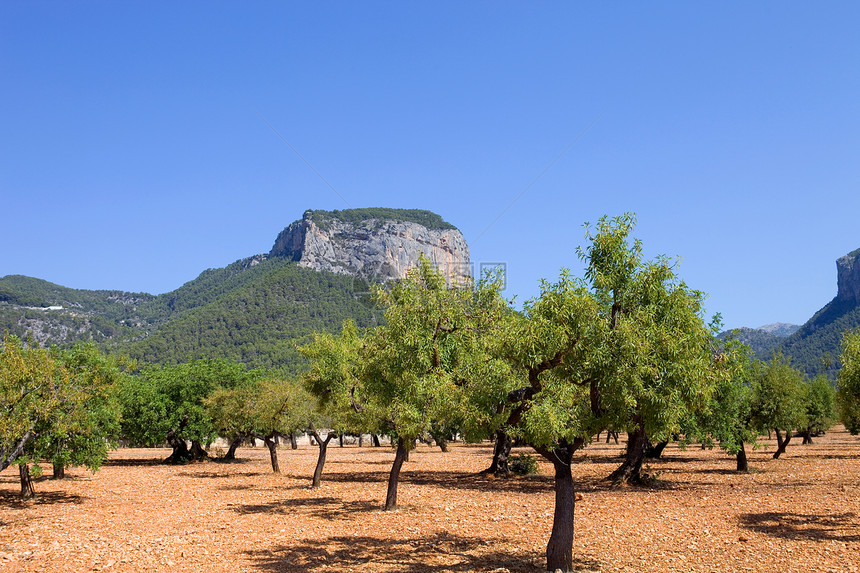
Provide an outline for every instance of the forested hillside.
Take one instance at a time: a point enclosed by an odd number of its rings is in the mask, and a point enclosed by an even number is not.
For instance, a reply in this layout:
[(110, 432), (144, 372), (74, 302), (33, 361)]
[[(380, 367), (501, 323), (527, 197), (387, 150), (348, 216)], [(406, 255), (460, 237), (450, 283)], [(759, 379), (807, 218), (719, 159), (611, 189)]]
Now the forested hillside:
[[(371, 326), (377, 324), (368, 296), (368, 286), (353, 277), (305, 269), (283, 259), (275, 259), (256, 265), (251, 280), (244, 276), (239, 285), (215, 296), (211, 289), (200, 289), (198, 295), (203, 303), (188, 310), (147, 337), (124, 348), (131, 356), (146, 362), (175, 363), (202, 357), (230, 358), (250, 365), (281, 369), (289, 373), (301, 370), (304, 360), (296, 350), (297, 344), (306, 342), (312, 332), (322, 330), (338, 331), (343, 320), (351, 318), (361, 326)], [(196, 286), (189, 283), (186, 293), (193, 292)]]
[(860, 307), (851, 302), (834, 299), (819, 311), (796, 332), (782, 341), (776, 348), (792, 359), (792, 365), (812, 376), (822, 373), (833, 379), (840, 366), (838, 359), (841, 351), (841, 341), (843, 334), (847, 331), (860, 328)]

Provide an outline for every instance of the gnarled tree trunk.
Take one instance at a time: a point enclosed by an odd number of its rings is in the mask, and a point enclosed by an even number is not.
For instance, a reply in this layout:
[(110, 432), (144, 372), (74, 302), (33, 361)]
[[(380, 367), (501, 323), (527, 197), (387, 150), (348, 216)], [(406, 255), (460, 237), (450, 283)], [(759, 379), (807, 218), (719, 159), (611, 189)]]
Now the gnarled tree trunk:
[(386, 502), (384, 509), (387, 511), (396, 509), (397, 505), (397, 491), (399, 480), (399, 476), (401, 468), (408, 454), (403, 438), (398, 437), (395, 459), (390, 472), (388, 483)]
[(498, 477), (506, 477), (510, 476), (509, 459), (512, 446), (512, 439), (503, 429), (498, 429), (493, 437), (495, 438), (493, 458), (490, 467), (480, 473), (485, 474), (492, 474)]
[(778, 459), (781, 454), (785, 452), (787, 446), (791, 439), (791, 431), (787, 431), (784, 440), (781, 430), (775, 428), (775, 431), (777, 442), (777, 449), (773, 456), (774, 459)]
[(644, 430), (644, 425), (640, 419), (637, 428), (633, 431), (628, 433), (628, 440), (627, 449), (624, 462), (608, 478), (617, 483), (638, 483), (642, 481), (641, 468), (645, 458), (646, 449), (649, 444), (648, 438)]
[(660, 459), (665, 448), (668, 444), (668, 440), (665, 440), (652, 445), (649, 440), (648, 445), (646, 449), (646, 457), (652, 459)]
[(227, 452), (224, 457), (225, 460), (235, 460), (235, 453), (237, 449), (242, 443), (246, 439), (245, 436), (239, 436), (234, 438), (231, 442)]
[(371, 434), (372, 439), (372, 443), (374, 447), (381, 447), (380, 441), (378, 435), (374, 434)]
[(298, 448), (297, 441), (295, 433), (291, 432), (289, 436), (290, 440), (291, 449), (295, 450)]
[(19, 473), (21, 489), (20, 493), (20, 497), (26, 499), (31, 498), (35, 496), (35, 492), (32, 481), (31, 475), (29, 471), (29, 465), (25, 463), (19, 464)]

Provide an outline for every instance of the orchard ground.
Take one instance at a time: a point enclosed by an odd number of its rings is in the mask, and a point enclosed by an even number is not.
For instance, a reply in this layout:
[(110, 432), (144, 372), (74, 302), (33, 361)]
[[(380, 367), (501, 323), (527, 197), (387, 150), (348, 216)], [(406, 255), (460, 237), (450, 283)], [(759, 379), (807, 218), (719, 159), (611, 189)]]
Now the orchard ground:
[[(0, 475), (0, 571), (164, 571), (393, 572), (542, 571), (553, 511), (552, 467), (541, 461), (541, 474), (501, 480), (475, 474), (489, 465), (492, 445), (452, 444), (449, 453), (420, 444), (402, 470), (397, 512), (382, 512), (387, 476), (394, 454), (390, 448), (339, 446), (331, 444), (321, 489), (309, 489), (318, 450), (313, 446), (280, 449), (282, 474), (272, 474), (266, 448), (240, 448), (237, 463), (209, 462), (179, 466), (160, 465), (170, 451), (157, 449), (119, 449), (96, 475), (82, 469), (70, 469), (66, 480), (37, 479), (35, 501), (18, 501), (18, 471), (11, 467)], [(667, 448), (663, 459), (650, 463), (653, 486), (612, 488), (604, 479), (619, 464), (622, 446), (595, 443), (576, 455), (573, 471), (582, 498), (576, 505), (575, 557), (577, 570), (609, 572), (860, 572), (860, 437), (850, 436), (840, 425), (805, 447), (796, 438), (780, 460), (770, 459), (776, 444), (750, 453), (751, 473), (734, 473), (734, 459), (717, 450)]]

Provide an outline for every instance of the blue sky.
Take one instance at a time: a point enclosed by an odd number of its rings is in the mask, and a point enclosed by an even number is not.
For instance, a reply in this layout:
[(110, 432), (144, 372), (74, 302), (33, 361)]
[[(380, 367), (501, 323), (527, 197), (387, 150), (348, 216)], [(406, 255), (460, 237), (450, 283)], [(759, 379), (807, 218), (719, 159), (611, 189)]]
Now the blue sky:
[[(708, 312), (721, 312), (728, 327), (805, 321), (836, 294), (835, 258), (860, 247), (860, 173), (860, 5), (852, 2), (447, 3), (5, 2), (0, 5), (0, 220), (5, 244), (0, 253), (0, 275), (25, 274), (74, 288), (167, 292), (196, 277), (201, 271), (269, 250), (278, 232), (306, 210), (378, 206), (431, 209), (459, 227), (471, 245), (473, 262), (506, 262), (509, 294), (524, 300), (537, 294), (539, 278), (555, 279), (561, 267), (581, 269), (574, 248), (583, 241), (583, 222), (631, 211), (638, 214), (637, 234), (649, 253), (681, 257), (679, 273), (689, 285), (708, 293)], [(265, 123), (270, 123), (338, 192), (332, 191)]]

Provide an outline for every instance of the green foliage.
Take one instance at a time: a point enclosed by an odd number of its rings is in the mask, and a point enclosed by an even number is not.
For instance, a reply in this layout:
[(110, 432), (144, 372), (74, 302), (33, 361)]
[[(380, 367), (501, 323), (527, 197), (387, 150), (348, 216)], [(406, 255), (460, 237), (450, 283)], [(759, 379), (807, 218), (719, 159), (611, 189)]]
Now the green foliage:
[(285, 375), (290, 375), (306, 368), (306, 363), (296, 349), (297, 344), (308, 342), (311, 332), (336, 330), (344, 319), (351, 318), (363, 326), (375, 324), (374, 310), (354, 293), (367, 288), (350, 277), (306, 269), (282, 260), (260, 263), (250, 271), (263, 267), (252, 279), (216, 297), (210, 302), (186, 311), (145, 339), (127, 348), (131, 356), (150, 363), (179, 363), (191, 358), (216, 357), (243, 362), (249, 366), (276, 369)]
[(214, 390), (203, 402), (207, 413), (219, 436), (231, 438), (244, 437), (273, 437), (277, 435), (288, 435), (292, 432), (304, 428), (314, 404), (313, 399), (297, 381), (273, 379), (250, 379), (233, 388), (223, 386)]
[(822, 374), (810, 380), (806, 381), (804, 389), (805, 393), (803, 400), (805, 407), (805, 419), (802, 428), (811, 433), (821, 432), (830, 428), (836, 418), (835, 401), (836, 394), (832, 383)]
[(523, 453), (521, 453), (511, 458), (509, 465), (512, 472), (519, 475), (531, 475), (540, 473), (537, 461), (534, 457)]
[(842, 341), (842, 352), (841, 356), (842, 368), (839, 373), (838, 382), (837, 398), (839, 417), (849, 431), (853, 434), (860, 434), (860, 330), (846, 333)]
[(311, 219), (316, 225), (325, 230), (329, 229), (329, 221), (334, 220), (356, 225), (371, 220), (375, 220), (380, 222), (387, 221), (409, 222), (419, 224), (432, 230), (439, 230), (456, 229), (456, 227), (444, 221), (441, 216), (428, 210), (383, 208), (361, 208), (357, 209), (337, 210), (330, 211), (312, 210), (310, 214)]
[(117, 394), (123, 366), (117, 360), (101, 353), (94, 343), (78, 343), (70, 349), (62, 351), (55, 349), (54, 354), (69, 374), (68, 383), (77, 396), (74, 401), (61, 405), (62, 423), (43, 428), (33, 445), (34, 460), (46, 459), (56, 466), (86, 466), (95, 472), (107, 458), (109, 449), (115, 447), (120, 430), (120, 408)]
[(261, 370), (248, 371), (244, 365), (224, 359), (201, 359), (187, 363), (165, 366), (151, 366), (144, 369), (139, 376), (124, 378), (120, 391), (120, 400), (122, 408), (122, 434), (135, 445), (152, 446), (163, 444), (171, 432), (179, 439), (205, 444), (211, 443), (217, 436), (217, 431), (203, 401), (220, 388), (232, 389), (243, 387), (263, 377), (265, 373)]
[(24, 450), (38, 435), (40, 429), (62, 421), (61, 407), (75, 403), (79, 399), (70, 388), (68, 382), (69, 375), (48, 350), (32, 346), (25, 347), (17, 337), (5, 337), (0, 352), (0, 407), (4, 415), (0, 418), (0, 471), (24, 456)]
[(792, 431), (803, 426), (806, 416), (805, 405), (806, 391), (803, 374), (790, 365), (790, 360), (776, 352), (769, 362), (755, 365), (752, 377), (752, 387), (753, 395), (751, 409), (754, 422), (757, 428), (763, 432), (770, 430)]
[(118, 411), (114, 391), (120, 373), (118, 364), (99, 353), (94, 345), (79, 345), (66, 352), (46, 350), (32, 344), (25, 346), (16, 337), (6, 337), (0, 356), (0, 407), (4, 413), (0, 421), (0, 470), (12, 463), (35, 463), (35, 474), (40, 472), (39, 462), (44, 459), (63, 465), (84, 465), (96, 471), (105, 458), (118, 430)]
[(759, 430), (754, 422), (751, 410), (753, 395), (750, 383), (753, 365), (753, 356), (750, 348), (736, 339), (730, 338), (721, 342), (720, 360), (727, 375), (719, 379), (713, 393), (702, 411), (694, 412), (682, 422), (681, 431), (684, 435), (683, 445), (698, 441), (712, 448), (715, 442), (724, 450), (733, 455), (737, 455), (747, 442), (757, 448)]

